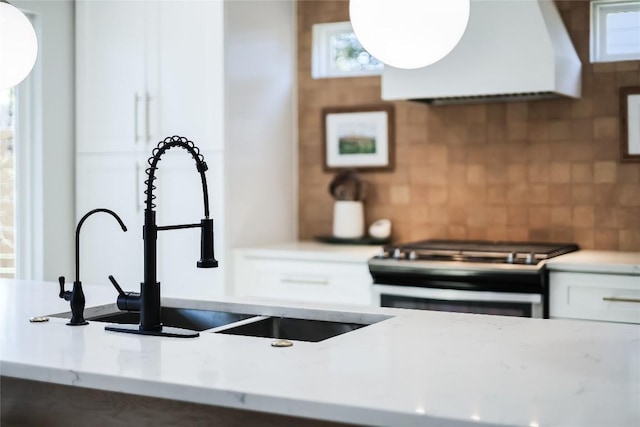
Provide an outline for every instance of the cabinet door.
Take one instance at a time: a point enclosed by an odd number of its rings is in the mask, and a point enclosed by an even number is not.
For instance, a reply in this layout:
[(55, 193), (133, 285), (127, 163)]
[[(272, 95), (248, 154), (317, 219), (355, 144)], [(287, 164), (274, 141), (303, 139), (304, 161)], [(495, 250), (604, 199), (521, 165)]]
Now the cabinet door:
[(145, 47), (146, 15), (147, 1), (93, 1), (81, 0), (76, 3), (76, 46), (77, 152), (107, 152), (139, 150), (144, 138), (145, 127)]
[[(114, 275), (124, 290), (138, 291), (143, 277), (142, 211), (143, 191), (142, 181), (144, 172), (142, 160), (127, 154), (101, 155), (79, 154), (76, 159), (76, 223), (89, 211), (96, 208), (109, 208), (121, 217), (129, 231), (123, 232), (115, 219), (106, 213), (97, 213), (88, 218), (83, 225), (80, 234), (80, 280), (86, 283), (98, 283), (111, 286), (107, 275)], [(114, 288), (114, 302), (116, 296)]]
[(559, 272), (550, 272), (550, 317), (555, 318), (568, 318), (640, 324), (640, 275), (626, 275), (591, 273)]
[[(223, 195), (222, 174), (223, 154), (219, 152), (202, 152), (209, 169), (206, 173), (209, 194), (210, 218), (214, 219), (214, 238), (216, 257), (220, 267), (211, 269), (200, 269), (195, 266), (200, 257), (200, 228), (194, 228), (162, 231), (158, 232), (158, 257), (157, 278), (161, 282), (162, 296), (193, 299), (213, 299), (225, 294), (224, 272), (227, 268), (226, 264), (222, 205)], [(186, 150), (175, 148), (166, 152), (159, 165), (156, 175), (156, 211), (158, 225), (195, 224), (204, 218), (204, 207), (201, 181), (193, 160)]]
[(235, 287), (236, 295), (305, 302), (350, 304), (359, 305), (373, 305), (372, 280), (368, 270), (367, 264), (318, 261), (282, 259), (254, 257), (244, 253), (240, 250), (235, 253), (236, 270), (235, 277), (237, 286)]
[(155, 37), (158, 49), (151, 49), (148, 77), (148, 82), (152, 99), (150, 105), (151, 136), (154, 141), (169, 136), (177, 135), (186, 137), (193, 141), (200, 147), (207, 150), (222, 149), (223, 145), (224, 115), (224, 2), (220, 1), (180, 1), (158, 1), (157, 19), (153, 22), (158, 26)]

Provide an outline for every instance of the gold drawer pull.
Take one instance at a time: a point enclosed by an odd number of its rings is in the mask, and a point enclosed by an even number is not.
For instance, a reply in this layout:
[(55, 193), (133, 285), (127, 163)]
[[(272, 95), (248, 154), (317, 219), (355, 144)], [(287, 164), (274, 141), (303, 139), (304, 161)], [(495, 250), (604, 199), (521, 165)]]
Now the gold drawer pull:
[(292, 278), (282, 278), (281, 281), (283, 283), (302, 284), (323, 285), (328, 285), (329, 281), (326, 279), (314, 279)]
[(628, 298), (608, 297), (603, 297), (603, 301), (622, 302), (640, 303), (640, 299), (636, 298)]

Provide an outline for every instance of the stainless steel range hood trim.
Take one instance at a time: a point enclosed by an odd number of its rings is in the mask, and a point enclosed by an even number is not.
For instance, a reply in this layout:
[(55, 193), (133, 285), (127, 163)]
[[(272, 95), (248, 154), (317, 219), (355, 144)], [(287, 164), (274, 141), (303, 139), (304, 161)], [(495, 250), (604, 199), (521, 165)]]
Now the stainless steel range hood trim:
[(519, 93), (513, 94), (491, 95), (461, 96), (446, 97), (429, 99), (410, 99), (413, 101), (422, 102), (433, 105), (453, 105), (479, 103), (495, 103), (507, 101), (526, 101), (541, 100), (557, 98), (559, 94), (552, 92), (532, 92), (528, 93)]
[(554, 2), (549, 0), (471, 0), (471, 14), (468, 28), (458, 46), (446, 57), (434, 64), (417, 70), (406, 70), (385, 66), (382, 77), (382, 98), (386, 100), (411, 100), (440, 105), (481, 102), (546, 99), (559, 96), (579, 98), (581, 91), (581, 64)]

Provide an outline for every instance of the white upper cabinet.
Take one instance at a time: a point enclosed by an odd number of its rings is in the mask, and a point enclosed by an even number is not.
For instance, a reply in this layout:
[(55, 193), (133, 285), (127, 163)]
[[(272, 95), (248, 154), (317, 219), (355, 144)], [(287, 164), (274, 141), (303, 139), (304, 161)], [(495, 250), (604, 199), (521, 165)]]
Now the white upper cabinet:
[(76, 6), (76, 72), (77, 84), (76, 88), (77, 114), (77, 152), (104, 152), (140, 150), (144, 139), (145, 123), (144, 110), (146, 106), (145, 69), (146, 11), (148, 4), (143, 1), (77, 1)]
[(223, 1), (159, 1), (158, 6), (157, 28), (154, 32), (158, 46), (152, 67), (158, 70), (156, 81), (148, 81), (153, 88), (152, 96), (157, 97), (157, 102), (151, 101), (152, 122), (156, 120), (161, 131), (161, 138), (174, 135), (184, 136), (192, 140), (203, 150), (217, 150), (223, 148), (224, 104), (224, 30)]
[(223, 111), (223, 1), (77, 1), (77, 152), (150, 152), (164, 137), (176, 135), (184, 136), (194, 141), (201, 149), (222, 149)]

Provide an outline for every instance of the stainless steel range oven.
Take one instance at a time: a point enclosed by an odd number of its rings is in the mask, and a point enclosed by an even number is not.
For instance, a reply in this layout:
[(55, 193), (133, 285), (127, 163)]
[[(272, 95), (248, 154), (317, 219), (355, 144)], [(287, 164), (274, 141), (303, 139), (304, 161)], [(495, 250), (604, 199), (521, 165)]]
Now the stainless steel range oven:
[(574, 244), (439, 240), (425, 240), (407, 244), (382, 247), (380, 254), (369, 260), (368, 264), (374, 283), (373, 288), (381, 306), (389, 307), (477, 313), (529, 317), (549, 317), (548, 273), (544, 261), (556, 256), (578, 250), (578, 246)]

